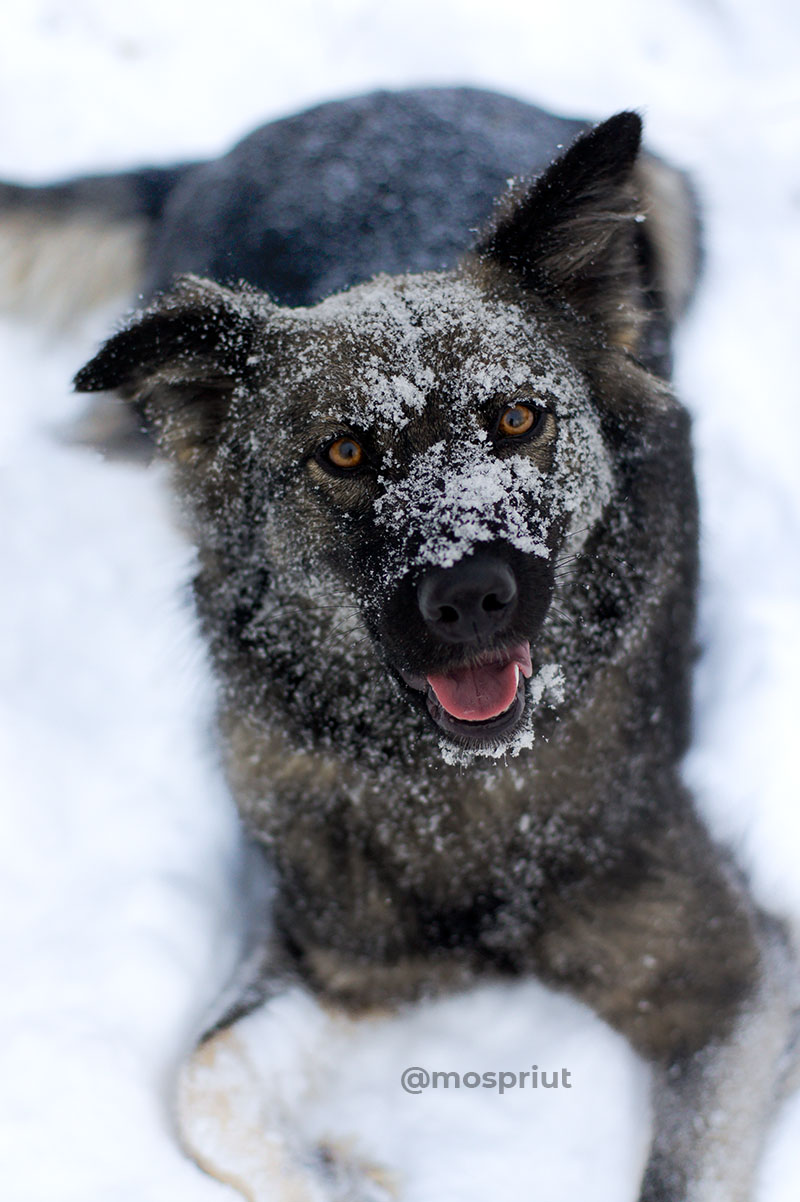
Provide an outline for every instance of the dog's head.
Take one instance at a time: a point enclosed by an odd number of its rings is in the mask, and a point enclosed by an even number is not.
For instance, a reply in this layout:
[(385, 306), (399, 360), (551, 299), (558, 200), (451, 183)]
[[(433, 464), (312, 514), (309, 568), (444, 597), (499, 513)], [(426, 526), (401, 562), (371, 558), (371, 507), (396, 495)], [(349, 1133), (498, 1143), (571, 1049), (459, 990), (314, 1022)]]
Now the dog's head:
[(644, 310), (636, 256), (637, 207), (631, 178), (639, 147), (640, 121), (622, 113), (579, 140), (539, 181), (506, 197), (489, 232), (458, 271), (376, 279), (307, 309), (282, 309), (255, 292), (186, 278), (110, 340), (76, 378), (79, 390), (117, 389), (138, 407), (161, 452), (174, 463), (180, 493), (189, 507), (201, 554), (198, 602), (222, 675), (249, 708), (294, 715), (295, 725), (348, 742), (354, 730), (369, 738), (380, 714), (381, 730), (433, 731), (445, 745), (491, 751), (528, 744), (535, 708), (554, 701), (557, 670), (574, 654), (574, 627), (585, 615), (592, 570), (562, 603), (554, 602), (560, 568), (599, 541), (612, 497), (620, 495), (620, 446), (646, 424), (643, 412), (664, 410), (666, 391), (634, 359)]

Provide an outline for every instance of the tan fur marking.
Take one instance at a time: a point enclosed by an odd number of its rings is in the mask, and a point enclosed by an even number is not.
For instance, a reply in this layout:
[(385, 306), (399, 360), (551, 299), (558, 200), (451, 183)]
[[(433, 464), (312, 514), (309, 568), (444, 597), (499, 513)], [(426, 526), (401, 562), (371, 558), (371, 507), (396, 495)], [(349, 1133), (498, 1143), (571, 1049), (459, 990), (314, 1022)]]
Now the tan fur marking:
[(670, 320), (677, 321), (685, 312), (694, 291), (698, 266), (696, 221), (690, 188), (684, 175), (655, 157), (643, 153), (634, 169), (634, 178), (645, 203), (647, 224), (658, 259), (658, 274), (663, 282), (666, 305)]
[(639, 340), (639, 332), (638, 328), (634, 323), (629, 326), (616, 331), (610, 340), (614, 346), (632, 353), (636, 350)]
[(346, 1007), (349, 1013), (363, 1019), (385, 1017), (392, 1013), (393, 1003), (417, 998), (432, 991), (465, 989), (474, 979), (468, 967), (456, 959), (443, 962), (424, 957), (405, 957), (395, 964), (370, 963), (348, 959), (327, 948), (311, 947), (307, 953), (307, 964), (323, 996), (333, 1000), (335, 1006)]

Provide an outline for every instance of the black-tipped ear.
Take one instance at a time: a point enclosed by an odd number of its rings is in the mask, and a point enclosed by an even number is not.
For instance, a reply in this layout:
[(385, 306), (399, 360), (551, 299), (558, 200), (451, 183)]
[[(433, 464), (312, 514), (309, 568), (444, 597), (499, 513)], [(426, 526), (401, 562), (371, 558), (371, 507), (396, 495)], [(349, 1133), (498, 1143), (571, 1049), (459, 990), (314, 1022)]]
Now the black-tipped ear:
[(73, 384), (78, 392), (115, 391), (137, 409), (146, 430), (167, 454), (183, 462), (196, 461), (212, 448), (236, 387), (246, 382), (253, 343), (264, 322), (256, 318), (252, 296), (189, 275), (105, 343), (95, 357), (77, 373)]
[(494, 225), (475, 247), (479, 258), (513, 271), (522, 285), (568, 307), (577, 315), (597, 323), (609, 341), (629, 347), (634, 344), (640, 300), (636, 252), (636, 199), (631, 178), (641, 144), (642, 121), (635, 112), (621, 112), (582, 136), (526, 191), (513, 193), (501, 207)]

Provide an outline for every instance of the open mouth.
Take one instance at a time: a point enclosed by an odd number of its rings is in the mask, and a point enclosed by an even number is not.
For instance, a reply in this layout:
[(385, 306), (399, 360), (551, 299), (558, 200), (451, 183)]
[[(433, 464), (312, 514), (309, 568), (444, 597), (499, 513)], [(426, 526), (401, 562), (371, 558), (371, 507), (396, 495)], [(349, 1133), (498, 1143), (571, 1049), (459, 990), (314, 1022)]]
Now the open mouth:
[(516, 727), (523, 715), (525, 703), (525, 679), (531, 678), (532, 670), (529, 642), (522, 642), (500, 650), (485, 653), (469, 663), (444, 672), (429, 673), (424, 676), (401, 672), (402, 677), (411, 688), (425, 693), (428, 710), (433, 721), (448, 734), (470, 742), (486, 743), (508, 736)]

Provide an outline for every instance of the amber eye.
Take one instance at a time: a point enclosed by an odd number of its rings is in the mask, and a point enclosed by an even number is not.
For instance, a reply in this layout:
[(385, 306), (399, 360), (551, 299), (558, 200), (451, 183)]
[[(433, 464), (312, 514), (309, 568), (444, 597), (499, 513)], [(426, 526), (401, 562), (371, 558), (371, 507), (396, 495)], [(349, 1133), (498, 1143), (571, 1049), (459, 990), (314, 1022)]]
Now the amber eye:
[(327, 448), (326, 454), (329, 462), (339, 469), (350, 469), (358, 467), (364, 462), (365, 456), (363, 449), (353, 438), (345, 436), (337, 439)]
[(500, 418), (498, 425), (498, 433), (505, 437), (514, 437), (529, 433), (542, 418), (543, 414), (541, 410), (533, 409), (525, 404), (517, 403), (506, 408)]

